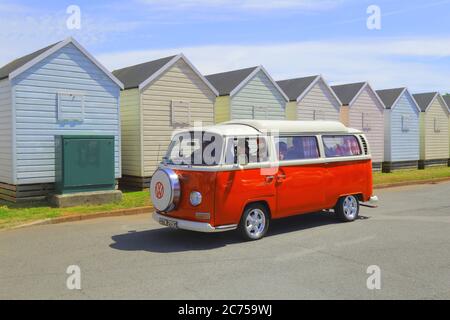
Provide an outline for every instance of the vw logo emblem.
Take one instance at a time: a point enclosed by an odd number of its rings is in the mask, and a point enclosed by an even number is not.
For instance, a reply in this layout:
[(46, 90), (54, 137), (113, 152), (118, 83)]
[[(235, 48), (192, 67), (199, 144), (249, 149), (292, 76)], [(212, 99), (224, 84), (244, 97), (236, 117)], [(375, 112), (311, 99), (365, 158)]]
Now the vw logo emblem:
[(161, 182), (157, 182), (155, 186), (155, 194), (157, 199), (161, 199), (164, 195), (164, 187), (162, 183)]

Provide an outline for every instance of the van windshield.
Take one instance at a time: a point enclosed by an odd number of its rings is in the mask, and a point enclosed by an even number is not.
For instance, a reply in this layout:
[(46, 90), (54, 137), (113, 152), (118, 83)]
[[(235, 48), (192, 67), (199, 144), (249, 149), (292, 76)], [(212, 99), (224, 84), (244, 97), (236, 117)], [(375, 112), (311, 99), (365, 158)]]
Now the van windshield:
[(193, 131), (189, 132), (185, 132), (175, 135), (170, 144), (166, 155), (164, 158), (163, 162), (167, 164), (180, 165), (205, 166), (213, 166), (219, 164), (222, 152), (223, 141), (220, 136), (208, 132)]

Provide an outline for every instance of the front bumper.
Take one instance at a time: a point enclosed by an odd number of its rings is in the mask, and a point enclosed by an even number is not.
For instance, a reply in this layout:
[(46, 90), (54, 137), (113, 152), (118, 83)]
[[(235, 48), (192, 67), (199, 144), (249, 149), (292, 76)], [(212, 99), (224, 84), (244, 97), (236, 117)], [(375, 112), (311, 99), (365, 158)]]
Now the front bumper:
[(153, 215), (153, 219), (157, 222), (161, 224), (161, 219), (172, 222), (176, 222), (176, 228), (179, 229), (187, 230), (206, 233), (222, 232), (236, 229), (238, 225), (232, 224), (234, 225), (227, 225), (215, 227), (211, 226), (209, 223), (203, 222), (197, 222), (174, 218), (168, 216), (162, 215), (154, 211)]

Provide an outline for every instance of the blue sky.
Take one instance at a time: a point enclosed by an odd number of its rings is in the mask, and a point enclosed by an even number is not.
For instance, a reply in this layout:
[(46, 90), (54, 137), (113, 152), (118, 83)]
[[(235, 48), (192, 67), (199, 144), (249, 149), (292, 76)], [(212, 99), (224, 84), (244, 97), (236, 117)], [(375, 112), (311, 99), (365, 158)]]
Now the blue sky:
[[(377, 88), (407, 86), (416, 92), (429, 90), (450, 91), (450, 0), (411, 1), (351, 0), (194, 0), (76, 1), (20, 1), (0, 0), (0, 64), (72, 35), (110, 69), (114, 69), (176, 53), (183, 52), (204, 74), (263, 64), (276, 79), (321, 74), (333, 84), (367, 80)], [(78, 5), (81, 10), (81, 30), (69, 30), (66, 26), (67, 15), (66, 10), (69, 5)], [(376, 4), (381, 10), (381, 30), (370, 30), (366, 27), (367, 7)]]

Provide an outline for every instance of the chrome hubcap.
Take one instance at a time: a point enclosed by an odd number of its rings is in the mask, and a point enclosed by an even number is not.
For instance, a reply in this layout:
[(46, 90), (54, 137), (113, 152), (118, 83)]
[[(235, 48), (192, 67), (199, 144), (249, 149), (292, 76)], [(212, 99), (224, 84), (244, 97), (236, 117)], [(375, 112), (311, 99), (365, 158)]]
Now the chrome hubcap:
[(246, 230), (248, 234), (251, 238), (257, 238), (261, 235), (264, 230), (266, 222), (266, 219), (264, 213), (259, 209), (252, 209), (247, 216), (245, 223)]
[(350, 219), (354, 219), (356, 216), (358, 210), (358, 206), (356, 198), (353, 196), (347, 196), (344, 200), (343, 206), (344, 214)]

